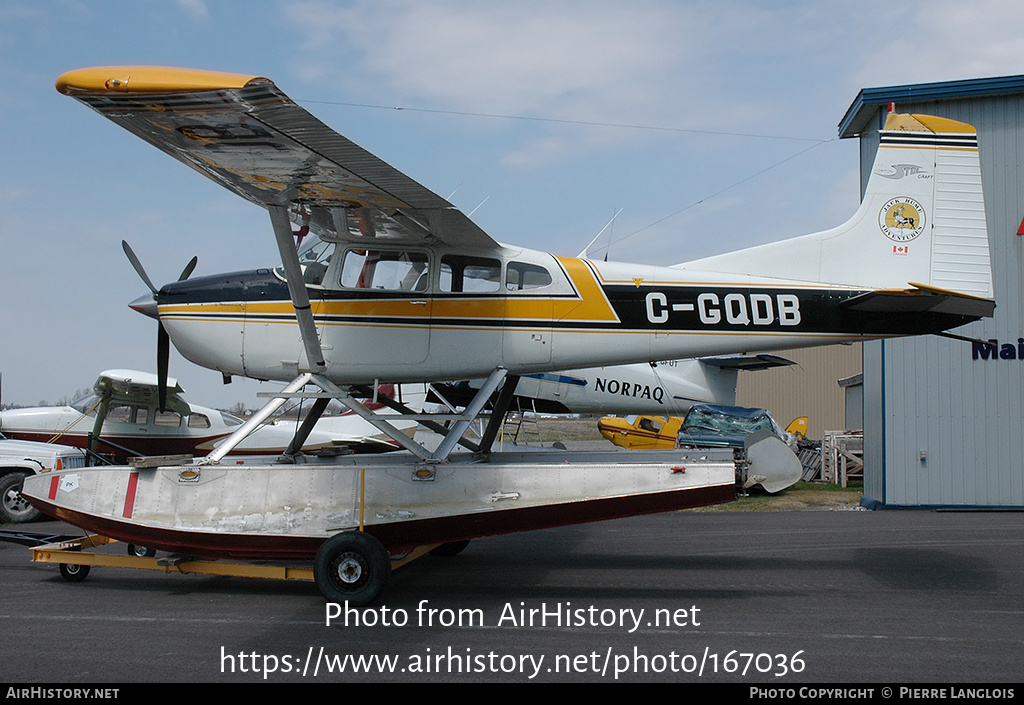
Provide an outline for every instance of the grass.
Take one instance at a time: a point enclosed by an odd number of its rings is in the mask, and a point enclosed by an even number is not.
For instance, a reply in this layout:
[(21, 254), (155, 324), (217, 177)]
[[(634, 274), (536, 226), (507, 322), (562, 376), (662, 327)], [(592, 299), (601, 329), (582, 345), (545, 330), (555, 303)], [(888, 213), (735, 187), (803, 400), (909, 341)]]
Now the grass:
[(773, 495), (752, 491), (747, 497), (740, 497), (736, 502), (687, 510), (697, 512), (748, 512), (822, 510), (849, 510), (858, 509), (863, 487), (859, 484), (842, 488), (837, 485), (801, 482)]

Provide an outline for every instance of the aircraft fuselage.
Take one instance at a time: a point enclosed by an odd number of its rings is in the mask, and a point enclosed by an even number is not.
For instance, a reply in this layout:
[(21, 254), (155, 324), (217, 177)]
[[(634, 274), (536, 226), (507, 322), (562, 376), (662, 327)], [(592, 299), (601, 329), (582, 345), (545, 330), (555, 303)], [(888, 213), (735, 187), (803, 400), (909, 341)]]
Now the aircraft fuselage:
[[(476, 256), (389, 245), (351, 245), (317, 261), (303, 260), (307, 289), (327, 367), (324, 375), (338, 384), (464, 379), (503, 367), (513, 374), (788, 348), (939, 331), (971, 320), (951, 313), (852, 311), (846, 304), (869, 290), (656, 267), (597, 262), (518, 249)], [(224, 372), (263, 379), (289, 380), (308, 367), (286, 282), (279, 270), (263, 269), (186, 280), (167, 285), (158, 293), (159, 315), (177, 348), (192, 362)]]

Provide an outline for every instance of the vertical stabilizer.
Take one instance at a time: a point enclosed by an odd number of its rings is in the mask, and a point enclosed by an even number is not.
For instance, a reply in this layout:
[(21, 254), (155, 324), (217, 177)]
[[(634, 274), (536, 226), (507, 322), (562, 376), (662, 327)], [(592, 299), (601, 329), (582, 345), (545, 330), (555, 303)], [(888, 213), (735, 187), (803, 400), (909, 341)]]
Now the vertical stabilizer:
[(856, 214), (846, 224), (828, 231), (677, 265), (678, 268), (879, 289), (922, 286), (990, 300), (994, 296), (976, 130), (966, 123), (925, 115), (890, 114), (880, 137), (880, 143), (863, 200)]

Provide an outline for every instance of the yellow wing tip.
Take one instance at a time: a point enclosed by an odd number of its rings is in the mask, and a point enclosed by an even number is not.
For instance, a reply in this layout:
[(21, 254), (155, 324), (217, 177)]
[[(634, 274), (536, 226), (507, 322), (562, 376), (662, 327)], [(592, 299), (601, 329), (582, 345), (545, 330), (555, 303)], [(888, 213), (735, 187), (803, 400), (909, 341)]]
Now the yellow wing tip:
[(79, 69), (62, 74), (56, 81), (56, 89), (64, 94), (121, 92), (119, 93), (160, 93), (234, 89), (241, 88), (255, 81), (270, 81), (260, 76), (168, 67), (142, 66), (111, 66)]

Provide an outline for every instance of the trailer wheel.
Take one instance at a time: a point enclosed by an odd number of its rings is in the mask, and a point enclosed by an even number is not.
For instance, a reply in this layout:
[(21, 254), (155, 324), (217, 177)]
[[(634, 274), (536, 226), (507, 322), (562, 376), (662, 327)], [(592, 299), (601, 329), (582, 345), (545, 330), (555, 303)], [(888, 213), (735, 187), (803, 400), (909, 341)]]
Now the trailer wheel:
[(347, 602), (352, 605), (361, 606), (370, 603), (379, 595), (390, 572), (391, 566), (389, 554), (379, 540), (364, 532), (345, 532), (331, 537), (319, 549), (314, 562), (314, 575), (317, 586), (326, 599), (335, 602)]
[(59, 572), (64, 579), (69, 582), (81, 582), (86, 578), (90, 570), (90, 565), (69, 564), (61, 563), (59, 566)]
[(432, 556), (447, 557), (454, 556), (460, 553), (469, 545), (470, 540), (465, 540), (445, 543), (436, 547), (429, 552)]
[(157, 550), (134, 544), (127, 544), (127, 553), (129, 556), (142, 557), (153, 557), (156, 553)]

